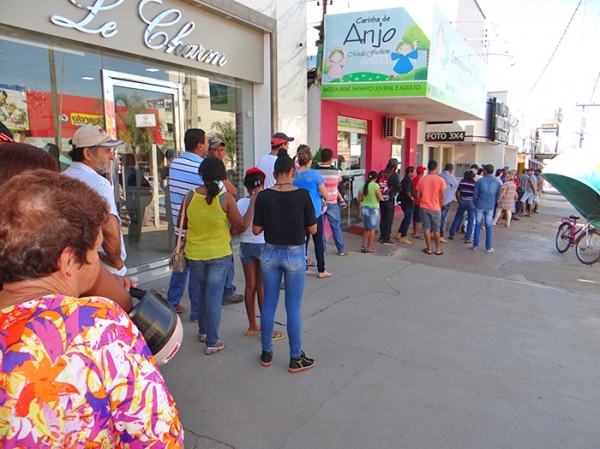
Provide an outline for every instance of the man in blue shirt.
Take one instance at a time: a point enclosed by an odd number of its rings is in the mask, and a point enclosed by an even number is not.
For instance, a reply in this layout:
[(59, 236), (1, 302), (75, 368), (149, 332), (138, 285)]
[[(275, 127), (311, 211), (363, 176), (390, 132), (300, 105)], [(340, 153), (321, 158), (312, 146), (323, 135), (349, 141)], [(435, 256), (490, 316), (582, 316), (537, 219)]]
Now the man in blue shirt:
[(451, 203), (456, 200), (456, 192), (459, 182), (453, 174), (454, 165), (448, 162), (445, 166), (444, 171), (439, 176), (443, 178), (446, 184), (446, 187), (444, 203), (441, 208), (440, 229), (440, 240), (443, 244), (448, 242), (443, 238), (444, 232), (444, 227), (448, 213), (451, 207)]
[(479, 243), (481, 228), (483, 220), (485, 217), (486, 237), (486, 252), (490, 253), (494, 251), (492, 247), (492, 225), (494, 208), (500, 196), (500, 183), (493, 177), (494, 167), (490, 164), (484, 165), (484, 176), (476, 182), (473, 195), (476, 215), (476, 219), (473, 244), (470, 248), (477, 251)]

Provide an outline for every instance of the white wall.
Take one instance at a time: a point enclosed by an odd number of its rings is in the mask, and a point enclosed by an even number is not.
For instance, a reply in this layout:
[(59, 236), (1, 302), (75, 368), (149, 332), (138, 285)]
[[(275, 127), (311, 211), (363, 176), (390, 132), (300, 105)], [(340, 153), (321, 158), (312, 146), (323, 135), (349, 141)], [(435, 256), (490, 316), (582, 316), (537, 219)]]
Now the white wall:
[(321, 145), (320, 134), (321, 97), (321, 87), (313, 85), (308, 90), (307, 101), (308, 109), (311, 113), (307, 117), (307, 133), (308, 131), (307, 144), (311, 147), (314, 155)]
[[(307, 70), (306, 64), (307, 54), (306, 30), (307, 26), (305, 0), (237, 0), (242, 4), (277, 20), (277, 51), (276, 60), (277, 92), (275, 92), (277, 108), (276, 128), (272, 132), (283, 132), (295, 138), (294, 144), (299, 143), (305, 143), (307, 139), (307, 90), (306, 86)], [(257, 140), (260, 144), (256, 150), (257, 158), (268, 152), (270, 148), (268, 140), (263, 143), (260, 136), (256, 136)], [(255, 113), (255, 119), (262, 115), (269, 114), (269, 111), (260, 110)], [(261, 148), (266, 142), (267, 148)], [(302, 46), (297, 45), (302, 42)]]
[(476, 163), (480, 166), (484, 164), (492, 164), (495, 169), (504, 167), (504, 146), (502, 145), (487, 144), (483, 143), (478, 143), (477, 146), (476, 159), (475, 163)]

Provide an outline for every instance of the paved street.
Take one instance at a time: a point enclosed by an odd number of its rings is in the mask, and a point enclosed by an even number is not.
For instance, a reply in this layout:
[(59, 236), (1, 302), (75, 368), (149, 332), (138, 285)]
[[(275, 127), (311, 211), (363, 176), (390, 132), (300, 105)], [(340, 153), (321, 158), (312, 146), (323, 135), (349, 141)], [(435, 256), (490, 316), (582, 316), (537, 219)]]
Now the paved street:
[[(162, 371), (179, 408), (186, 433), (186, 448), (218, 449), (429, 448), (600, 448), (600, 389), (599, 380), (600, 327), (599, 266), (585, 267), (576, 260), (573, 248), (561, 256), (554, 247), (554, 237), (560, 216), (574, 212), (561, 196), (545, 195), (541, 213), (515, 222), (511, 228), (494, 227), (494, 253), (472, 252), (459, 239), (443, 245), (443, 257), (424, 255), (424, 242), (386, 247), (376, 243), (377, 256), (359, 254), (360, 236), (343, 233), (351, 253), (343, 258), (336, 255), (331, 241), (325, 265), (334, 276), (325, 280), (307, 277), (303, 309), (303, 346), (308, 356), (316, 359), (315, 369), (299, 374), (288, 374), (289, 351), (287, 338), (275, 343), (274, 362), (268, 369), (259, 365), (260, 337), (245, 337), (247, 322), (243, 303), (224, 308), (220, 334), (227, 349), (210, 357), (203, 354), (204, 345), (196, 340), (197, 327), (183, 314), (185, 332), (183, 349)], [(236, 255), (236, 287), (243, 292), (243, 273)], [(280, 301), (276, 329), (285, 330), (285, 311)], [(168, 277), (143, 285), (147, 288), (167, 289)]]

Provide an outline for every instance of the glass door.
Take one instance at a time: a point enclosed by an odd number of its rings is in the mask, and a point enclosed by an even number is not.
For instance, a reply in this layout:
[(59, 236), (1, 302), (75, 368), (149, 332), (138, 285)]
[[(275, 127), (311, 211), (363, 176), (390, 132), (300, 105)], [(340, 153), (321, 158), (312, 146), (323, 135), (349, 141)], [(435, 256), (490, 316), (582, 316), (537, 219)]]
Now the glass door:
[(173, 246), (173, 228), (167, 182), (168, 166), (181, 150), (182, 87), (177, 83), (103, 70), (103, 84), (105, 119), (107, 132), (124, 143), (116, 149), (117, 153), (112, 172), (115, 200), (120, 214), (122, 231), (127, 252), (126, 266), (130, 269), (144, 265), (157, 266), (157, 260), (166, 263)]

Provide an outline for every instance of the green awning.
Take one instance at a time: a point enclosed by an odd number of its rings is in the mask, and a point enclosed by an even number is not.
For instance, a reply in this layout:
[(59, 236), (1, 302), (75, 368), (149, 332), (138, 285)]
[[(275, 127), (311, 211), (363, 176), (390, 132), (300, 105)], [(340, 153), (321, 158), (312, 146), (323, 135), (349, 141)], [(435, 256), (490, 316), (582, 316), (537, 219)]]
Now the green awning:
[(594, 227), (600, 230), (600, 151), (595, 151), (579, 149), (574, 149), (560, 155), (548, 162), (542, 177), (546, 180), (563, 195), (584, 218), (593, 223)]

